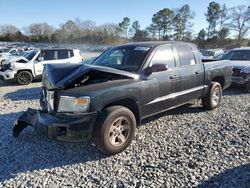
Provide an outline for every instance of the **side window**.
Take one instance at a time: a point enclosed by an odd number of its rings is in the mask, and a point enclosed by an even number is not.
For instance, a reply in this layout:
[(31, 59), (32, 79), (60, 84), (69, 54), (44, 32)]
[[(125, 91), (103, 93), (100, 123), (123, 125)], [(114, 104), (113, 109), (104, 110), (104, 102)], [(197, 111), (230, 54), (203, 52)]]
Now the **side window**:
[(42, 51), (40, 56), (44, 58), (45, 61), (52, 60), (56, 59), (55, 58), (55, 51), (53, 50), (50, 50), (46, 51)]
[(69, 55), (67, 50), (59, 50), (57, 51), (58, 55), (57, 53), (58, 57), (58, 59), (65, 59), (69, 58)]
[(193, 53), (193, 51), (191, 47), (185, 44), (176, 44), (177, 51), (179, 56), (181, 66), (183, 67), (184, 66), (194, 65), (196, 64), (195, 57)]
[(158, 64), (158, 63), (162, 64), (166, 64), (169, 68), (173, 67), (177, 67), (176, 66), (173, 50), (171, 46), (169, 45), (163, 45), (165, 46), (161, 46), (155, 53), (151, 61), (150, 65), (152, 66), (154, 64)]
[(16, 50), (12, 50), (8, 53), (13, 54), (14, 54), (18, 51)]
[(73, 57), (74, 56), (73, 51), (74, 50), (70, 50), (68, 51), (69, 53), (69, 57)]
[(230, 56), (230, 60), (245, 60), (249, 61), (250, 59), (250, 50), (236, 50), (238, 51), (233, 51), (233, 53), (231, 57)]

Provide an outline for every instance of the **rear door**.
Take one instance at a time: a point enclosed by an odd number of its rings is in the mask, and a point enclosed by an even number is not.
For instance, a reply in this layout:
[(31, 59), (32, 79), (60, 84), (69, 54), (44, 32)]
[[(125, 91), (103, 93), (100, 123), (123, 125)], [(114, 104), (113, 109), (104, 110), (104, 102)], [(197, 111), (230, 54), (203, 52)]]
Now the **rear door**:
[(175, 93), (179, 92), (181, 88), (180, 77), (180, 73), (178, 65), (176, 61), (175, 53), (171, 45), (162, 45), (157, 48), (149, 64), (150, 67), (154, 64), (164, 64), (168, 67), (167, 70), (159, 72), (155, 72), (150, 75), (145, 82), (142, 83), (142, 92), (143, 104), (146, 104), (143, 108), (143, 116), (147, 116), (158, 112), (166, 110), (166, 109), (176, 105), (176, 101), (174, 98)]
[(194, 47), (189, 45), (185, 43), (176, 43), (175, 46), (178, 54), (180, 65), (181, 85), (181, 92), (178, 94), (182, 97), (180, 97), (180, 102), (182, 103), (187, 102), (193, 99), (195, 99), (201, 96), (204, 88), (203, 82), (204, 84), (204, 69), (203, 65), (198, 57), (198, 54), (195, 55), (196, 52)]

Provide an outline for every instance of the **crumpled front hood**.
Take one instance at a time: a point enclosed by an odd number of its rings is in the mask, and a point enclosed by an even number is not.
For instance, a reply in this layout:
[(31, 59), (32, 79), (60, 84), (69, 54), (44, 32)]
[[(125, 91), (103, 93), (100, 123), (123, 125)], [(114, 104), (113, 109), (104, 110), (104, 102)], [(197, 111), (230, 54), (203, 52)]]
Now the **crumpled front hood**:
[(128, 78), (133, 79), (138, 79), (139, 75), (132, 73), (120, 70), (102, 66), (89, 65), (85, 64), (46, 64), (44, 68), (43, 77), (43, 86), (47, 88), (46, 89), (50, 90), (63, 89), (70, 87), (71, 87), (72, 83), (79, 78), (91, 72), (95, 73), (100, 72), (107, 73), (111, 75), (118, 75), (123, 76), (128, 79)]
[(15, 63), (26, 63), (30, 61), (25, 58), (26, 57), (20, 56), (10, 56), (8, 59), (10, 63), (14, 64)]

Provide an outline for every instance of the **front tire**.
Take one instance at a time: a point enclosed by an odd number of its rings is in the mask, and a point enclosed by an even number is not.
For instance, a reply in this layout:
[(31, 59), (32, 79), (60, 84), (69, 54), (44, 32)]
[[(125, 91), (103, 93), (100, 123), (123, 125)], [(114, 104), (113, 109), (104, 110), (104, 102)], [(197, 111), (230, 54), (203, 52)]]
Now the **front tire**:
[(211, 110), (212, 110), (218, 107), (220, 104), (222, 96), (222, 89), (220, 83), (216, 82), (212, 82), (212, 83), (209, 90), (207, 94), (203, 99), (202, 97), (202, 103), (204, 108)]
[(16, 82), (21, 85), (26, 85), (30, 84), (33, 80), (33, 78), (32, 74), (28, 71), (20, 71), (19, 73), (18, 71), (16, 78)]
[(130, 144), (135, 134), (136, 128), (136, 120), (134, 115), (129, 109), (122, 106), (113, 106), (104, 110), (102, 117), (101, 116), (98, 123), (95, 127), (93, 131), (93, 141), (96, 146), (105, 153), (111, 155), (119, 153), (126, 149)]

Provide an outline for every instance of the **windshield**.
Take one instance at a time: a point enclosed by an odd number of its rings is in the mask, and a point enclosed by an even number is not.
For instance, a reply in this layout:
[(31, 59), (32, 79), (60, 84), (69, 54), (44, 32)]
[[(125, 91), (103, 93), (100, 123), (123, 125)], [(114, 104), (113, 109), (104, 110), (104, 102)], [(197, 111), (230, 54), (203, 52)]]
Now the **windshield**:
[(214, 56), (215, 52), (213, 51), (205, 51), (203, 54), (203, 56)]
[(223, 56), (223, 59), (226, 60), (243, 60), (250, 61), (250, 50), (233, 50), (229, 52)]
[(37, 53), (37, 51), (32, 51), (27, 53), (26, 53), (22, 56), (24, 57), (28, 60), (31, 61), (29, 60), (33, 60), (32, 59)]
[(140, 47), (136, 46), (119, 46), (121, 47), (112, 48), (108, 50), (105, 52), (95, 60), (92, 64), (96, 65), (105, 66), (134, 73), (137, 73), (141, 66), (150, 49), (149, 47), (145, 47), (141, 46)]
[(9, 52), (9, 49), (7, 48), (2, 48), (4, 49), (0, 49), (0, 53), (5, 53)]

